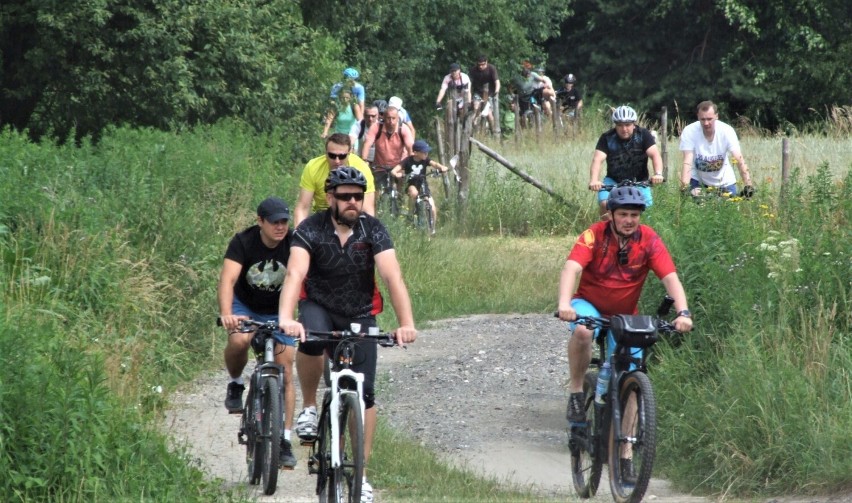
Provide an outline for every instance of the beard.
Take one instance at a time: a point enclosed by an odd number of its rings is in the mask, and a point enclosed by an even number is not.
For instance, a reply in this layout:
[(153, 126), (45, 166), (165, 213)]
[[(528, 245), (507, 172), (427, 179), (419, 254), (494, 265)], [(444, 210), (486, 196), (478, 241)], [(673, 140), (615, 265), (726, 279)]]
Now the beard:
[(360, 212), (356, 210), (348, 210), (341, 212), (339, 208), (336, 204), (333, 210), (333, 215), (335, 219), (339, 224), (347, 226), (351, 228), (356, 224), (360, 216)]

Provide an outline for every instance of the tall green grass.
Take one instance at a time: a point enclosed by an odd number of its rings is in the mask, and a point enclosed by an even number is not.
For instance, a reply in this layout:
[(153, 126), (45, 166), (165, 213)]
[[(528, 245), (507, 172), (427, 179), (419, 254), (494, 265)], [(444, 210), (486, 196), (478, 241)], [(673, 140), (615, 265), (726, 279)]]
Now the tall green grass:
[[(257, 135), (241, 124), (227, 123), (180, 133), (117, 129), (107, 132), (99, 144), (76, 147), (32, 143), (8, 130), (0, 134), (0, 360), (0, 468), (11, 475), (0, 484), (0, 501), (216, 500), (219, 496), (180, 453), (171, 454), (151, 428), (171, 388), (220, 362), (225, 337), (214, 329), (215, 287), (224, 249), (231, 235), (252, 221), (254, 204), (271, 193), (294, 201), (301, 166), (280, 165), (291, 149), (285, 138)], [(794, 178), (779, 194), (780, 139), (746, 136), (743, 147), (758, 183), (758, 196), (750, 201), (708, 200), (702, 207), (683, 197), (672, 182), (655, 190), (655, 206), (644, 215), (664, 238), (677, 263), (696, 316), (696, 331), (675, 348), (661, 347), (651, 369), (660, 404), (659, 467), (681, 487), (692, 490), (743, 495), (794, 491), (821, 492), (849, 485), (852, 404), (850, 332), (850, 166), (845, 139), (794, 138), (806, 155), (794, 162)], [(471, 194), (463, 209), (434, 190), (440, 210), (438, 237), (430, 240), (399, 222), (390, 223), (418, 322), (473, 313), (552, 312), (560, 268), (576, 234), (597, 217), (594, 196), (586, 188), (593, 145), (607, 124), (590, 113), (581, 135), (569, 140), (543, 135), (490, 144), (516, 165), (555, 190), (565, 202), (552, 200), (480, 153), (473, 154)], [(399, 452), (417, 452), (405, 441), (383, 430), (372, 464), (388, 499), (456, 499), (459, 493), (486, 500), (524, 499), (524, 492), (502, 494), (490, 482), (468, 494), (467, 487), (480, 484), (465, 474), (446, 475), (419, 454), (403, 458)], [(643, 308), (652, 310), (663, 290), (652, 278), (643, 297)], [(392, 327), (393, 315), (389, 308), (379, 322)], [(54, 452), (63, 464), (32, 454)], [(430, 487), (433, 492), (414, 492), (411, 487)]]

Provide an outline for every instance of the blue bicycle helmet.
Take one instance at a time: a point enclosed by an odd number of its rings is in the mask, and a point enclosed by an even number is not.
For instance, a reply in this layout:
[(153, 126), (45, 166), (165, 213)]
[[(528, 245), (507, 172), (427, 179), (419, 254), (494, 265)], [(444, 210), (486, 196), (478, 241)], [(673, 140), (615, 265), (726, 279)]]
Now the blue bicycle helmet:
[(358, 186), (365, 190), (367, 186), (367, 182), (363, 174), (358, 170), (350, 166), (341, 166), (331, 171), (330, 172), (325, 184), (325, 192), (328, 192), (341, 185), (353, 185)]
[(617, 187), (610, 192), (607, 202), (607, 210), (612, 211), (621, 208), (639, 209), (641, 211), (646, 210), (646, 202), (642, 194), (637, 187), (624, 186)]
[(355, 80), (359, 78), (359, 73), (355, 68), (349, 67), (344, 70), (343, 73), (344, 78), (351, 79)]

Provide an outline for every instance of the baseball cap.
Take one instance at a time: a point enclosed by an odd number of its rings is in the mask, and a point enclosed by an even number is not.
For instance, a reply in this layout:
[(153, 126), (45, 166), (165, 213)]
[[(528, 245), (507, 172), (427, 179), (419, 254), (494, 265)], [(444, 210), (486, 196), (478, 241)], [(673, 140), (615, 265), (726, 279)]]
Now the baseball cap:
[(257, 215), (267, 221), (274, 222), (281, 220), (290, 220), (290, 214), (288, 205), (280, 198), (272, 196), (266, 199), (260, 203), (257, 209)]
[(402, 99), (396, 96), (393, 96), (389, 98), (388, 102), (388, 106), (391, 107), (395, 108), (398, 110), (402, 108)]
[(429, 153), (431, 150), (431, 148), (427, 142), (423, 140), (416, 140), (413, 144), (413, 151), (418, 152)]
[(450, 65), (450, 69), (451, 73), (453, 71), (460, 70), (461, 66), (457, 63), (453, 63)]

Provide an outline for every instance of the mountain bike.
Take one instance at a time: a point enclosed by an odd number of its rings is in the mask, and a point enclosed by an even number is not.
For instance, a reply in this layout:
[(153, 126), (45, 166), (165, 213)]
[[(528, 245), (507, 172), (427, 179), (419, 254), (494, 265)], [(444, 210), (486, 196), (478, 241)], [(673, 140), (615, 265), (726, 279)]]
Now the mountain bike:
[[(609, 317), (578, 317), (574, 323), (582, 324), (591, 329), (599, 329), (594, 339), (598, 349), (585, 376), (583, 387), (586, 397), (586, 426), (571, 426), (569, 444), (573, 485), (580, 498), (590, 498), (595, 495), (599, 485), (603, 464), (608, 464), (611, 493), (616, 503), (637, 503), (641, 501), (650, 483), (656, 448), (656, 406), (654, 394), (647, 370), (648, 350), (660, 339), (660, 335), (675, 332), (674, 325), (662, 318), (670, 312), (674, 300), (666, 296), (657, 311), (657, 317), (645, 315), (617, 315)], [(596, 396), (598, 376), (606, 361), (613, 372), (602, 396)], [(611, 355), (607, 358), (606, 348), (615, 345)]]
[[(245, 333), (254, 332), (251, 342), (251, 347), (255, 354), (256, 365), (249, 379), (249, 391), (241, 417), (238, 438), (239, 444), (246, 446), (246, 458), (250, 485), (262, 484), (264, 494), (270, 495), (276, 492), (279, 464), (280, 441), (283, 424), (283, 404), (282, 391), (285, 387), (283, 366), (274, 362), (275, 340), (272, 335), (278, 328), (276, 321), (263, 322), (248, 319), (240, 321), (239, 331)], [(221, 320), (217, 320), (217, 324), (221, 325)]]
[(392, 170), (393, 166), (374, 166), (372, 170), (374, 177), (377, 197), (376, 201), (377, 210), (377, 214), (388, 215), (395, 218), (400, 215), (399, 193), (395, 182), (390, 175), (390, 171)]
[(394, 346), (395, 340), (392, 333), (381, 333), (377, 327), (372, 327), (362, 334), (360, 324), (352, 324), (351, 330), (335, 331), (306, 331), (306, 342), (337, 342), (333, 357), (333, 367), (331, 373), (331, 387), (325, 392), (319, 417), (317, 438), (312, 442), (306, 442), (310, 447), (308, 462), (309, 473), (317, 475), (316, 492), (321, 503), (360, 502), (364, 469), (364, 409), (363, 390), (364, 374), (350, 370), (358, 344), (377, 343), (384, 347)]
[[(418, 181), (416, 186), (418, 193), (414, 201), (413, 215), (415, 227), (422, 230), (427, 231), (431, 235), (436, 232), (435, 210), (428, 183), (427, 177), (441, 177), (443, 174), (440, 170), (434, 169), (427, 174), (417, 176)], [(408, 178), (413, 179), (413, 175)]]

